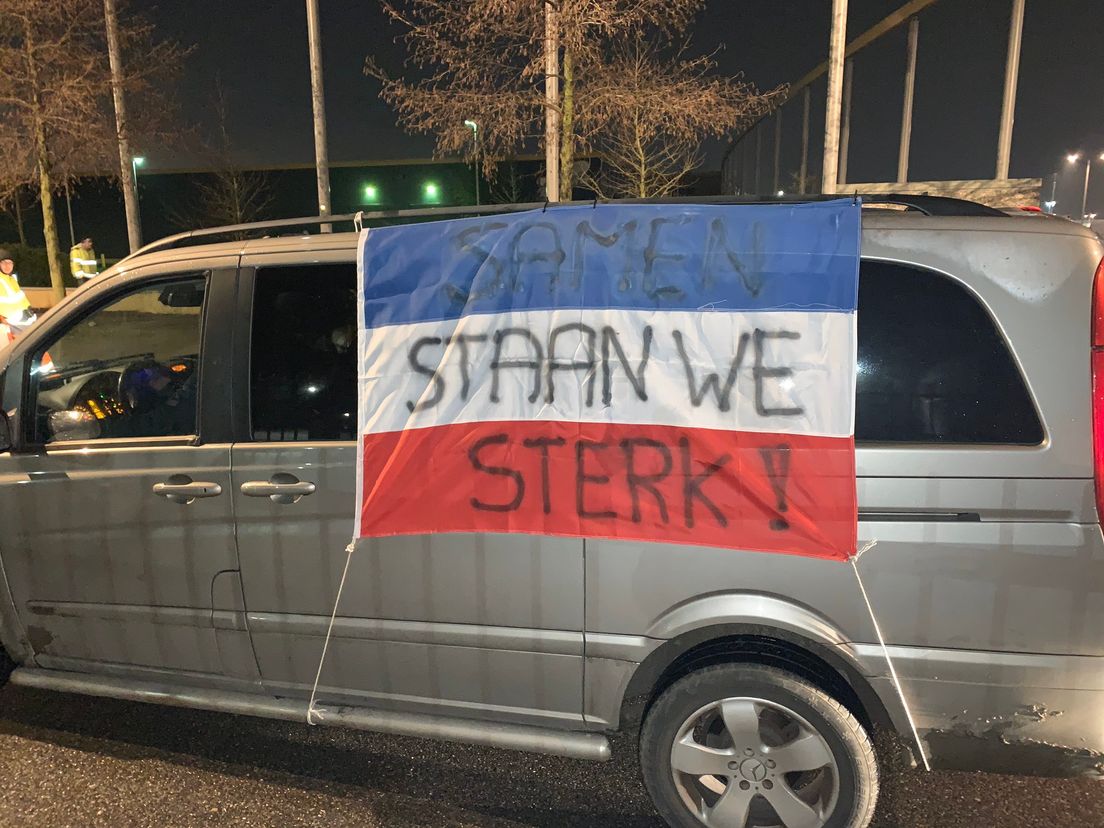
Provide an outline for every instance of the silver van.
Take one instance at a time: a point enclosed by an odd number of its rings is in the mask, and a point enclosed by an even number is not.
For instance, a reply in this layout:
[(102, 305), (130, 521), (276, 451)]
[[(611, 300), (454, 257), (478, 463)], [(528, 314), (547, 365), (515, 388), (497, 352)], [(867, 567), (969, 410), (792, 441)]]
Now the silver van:
[[(879, 788), (874, 733), (897, 733), (916, 759), (937, 765), (1081, 775), (1104, 768), (1104, 543), (1099, 520), (1104, 468), (1104, 296), (1101, 239), (1084, 227), (1058, 219), (1017, 219), (966, 201), (910, 197), (892, 200), (905, 210), (864, 210), (858, 324), (857, 453), (860, 543), (878, 542), (856, 562), (888, 646), (883, 651), (851, 566), (828, 560), (655, 543), (518, 535), (428, 535), (361, 540), (353, 558), (319, 687), (322, 723), (604, 761), (614, 731), (637, 731), (643, 776), (659, 812), (673, 826), (864, 826), (870, 821)], [(316, 220), (200, 231), (151, 244), (64, 300), (0, 357), (0, 635), (19, 685), (304, 721), (353, 526), (356, 442), (356, 241), (354, 232), (312, 233)], [(445, 212), (378, 217), (389, 222), (448, 216)], [(434, 508), (430, 486), (413, 495)]]

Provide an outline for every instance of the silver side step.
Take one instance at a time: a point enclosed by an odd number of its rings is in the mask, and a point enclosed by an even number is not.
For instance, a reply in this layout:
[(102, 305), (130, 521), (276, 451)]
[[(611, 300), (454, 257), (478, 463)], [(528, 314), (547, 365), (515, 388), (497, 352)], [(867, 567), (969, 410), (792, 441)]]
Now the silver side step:
[[(608, 739), (603, 734), (554, 730), (531, 726), (485, 722), (442, 716), (381, 711), (359, 707), (326, 705), (324, 724), (397, 735), (474, 744), (595, 761), (607, 761), (612, 754)], [(300, 722), (306, 722), (306, 702), (221, 690), (209, 690), (70, 672), (21, 667), (12, 672), (10, 682), (21, 686), (165, 705)]]

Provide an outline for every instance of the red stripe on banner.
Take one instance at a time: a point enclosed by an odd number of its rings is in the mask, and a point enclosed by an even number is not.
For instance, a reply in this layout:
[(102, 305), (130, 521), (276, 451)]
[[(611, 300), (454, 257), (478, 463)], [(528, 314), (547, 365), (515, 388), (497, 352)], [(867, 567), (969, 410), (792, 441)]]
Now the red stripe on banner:
[(362, 435), (364, 484), (360, 516), (360, 536), (457, 532), (511, 532), (655, 541), (787, 553), (844, 560), (855, 551), (857, 514), (853, 439), (626, 424), (514, 421), (472, 423)]

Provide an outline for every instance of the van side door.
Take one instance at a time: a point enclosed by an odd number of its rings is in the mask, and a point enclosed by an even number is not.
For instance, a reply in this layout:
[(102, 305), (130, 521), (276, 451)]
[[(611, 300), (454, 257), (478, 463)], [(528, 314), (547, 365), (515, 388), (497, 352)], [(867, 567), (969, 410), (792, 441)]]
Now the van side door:
[[(354, 523), (357, 438), (357, 277), (351, 249), (310, 254), (314, 263), (302, 264), (302, 255), (247, 255), (243, 260), (243, 304), (236, 347), (238, 438), (233, 447), (233, 493), (249, 626), (265, 687), (282, 696), (307, 696), (312, 686)], [(363, 539), (353, 557), (321, 681), (320, 698), (388, 709), (547, 724), (582, 722), (583, 584), (582, 540), (518, 535), (442, 534)], [(433, 509), (432, 486), (408, 494)]]
[(171, 671), (177, 679), (204, 683), (230, 675), (255, 679), (255, 663), (243, 633), (221, 650), (212, 595), (220, 574), (238, 571), (229, 472), (230, 450), (223, 426), (225, 398), (221, 396), (225, 325), (216, 322), (218, 306), (233, 299), (236, 261), (227, 260), (141, 268), (125, 276), (108, 277), (82, 288), (79, 298), (36, 326), (18, 344), (6, 387), (18, 392), (4, 407), (16, 409), (17, 450), (0, 455), (0, 547), (10, 589), (38, 667), (152, 677)]

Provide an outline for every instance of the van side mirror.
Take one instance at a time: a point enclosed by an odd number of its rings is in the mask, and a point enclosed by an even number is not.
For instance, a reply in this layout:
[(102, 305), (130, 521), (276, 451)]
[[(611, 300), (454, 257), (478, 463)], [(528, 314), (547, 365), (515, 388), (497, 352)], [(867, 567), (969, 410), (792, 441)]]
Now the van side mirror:
[(12, 438), (10, 420), (5, 412), (0, 411), (0, 452), (8, 452), (12, 447)]
[(172, 308), (198, 308), (202, 306), (204, 294), (203, 288), (193, 283), (180, 283), (170, 285), (162, 290), (158, 298), (160, 304)]

